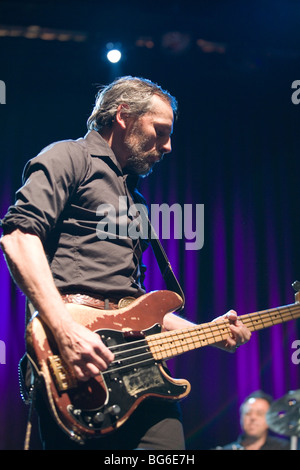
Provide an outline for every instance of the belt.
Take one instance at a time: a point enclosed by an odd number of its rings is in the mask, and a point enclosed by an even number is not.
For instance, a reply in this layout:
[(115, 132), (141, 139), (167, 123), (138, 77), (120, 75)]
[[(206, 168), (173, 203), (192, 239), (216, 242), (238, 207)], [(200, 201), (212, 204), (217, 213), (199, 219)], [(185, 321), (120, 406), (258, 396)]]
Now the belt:
[(65, 303), (71, 303), (88, 306), (100, 309), (105, 310), (117, 309), (125, 307), (136, 299), (133, 297), (125, 297), (121, 299), (110, 299), (103, 296), (98, 296), (97, 298), (88, 296), (89, 295), (82, 294), (76, 293), (78, 294), (63, 294), (61, 297)]

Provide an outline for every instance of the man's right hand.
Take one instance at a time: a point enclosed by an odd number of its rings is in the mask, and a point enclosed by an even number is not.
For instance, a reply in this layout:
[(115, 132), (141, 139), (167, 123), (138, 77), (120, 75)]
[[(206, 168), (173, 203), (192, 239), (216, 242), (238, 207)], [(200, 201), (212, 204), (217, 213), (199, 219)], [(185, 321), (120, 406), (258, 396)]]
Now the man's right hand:
[(64, 320), (61, 323), (60, 329), (56, 331), (56, 340), (62, 357), (67, 364), (74, 373), (75, 377), (79, 380), (84, 381), (96, 376), (101, 372), (107, 369), (108, 365), (114, 360), (114, 355), (104, 344), (97, 333), (94, 333), (84, 326), (74, 321)]

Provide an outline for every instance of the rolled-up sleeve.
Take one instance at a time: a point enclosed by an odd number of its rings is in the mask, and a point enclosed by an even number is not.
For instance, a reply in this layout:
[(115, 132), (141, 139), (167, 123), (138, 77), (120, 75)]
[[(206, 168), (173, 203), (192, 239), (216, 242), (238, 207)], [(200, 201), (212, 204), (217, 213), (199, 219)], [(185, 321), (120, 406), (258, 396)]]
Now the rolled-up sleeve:
[(28, 162), (24, 168), (23, 177), (23, 185), (16, 193), (16, 201), (14, 205), (10, 206), (5, 217), (1, 220), (1, 224), (4, 234), (11, 232), (17, 228), (27, 233), (31, 233), (37, 235), (43, 242), (55, 226), (70, 197), (86, 171), (84, 155), (84, 148), (73, 141), (64, 141), (53, 144), (42, 151), (39, 155)]

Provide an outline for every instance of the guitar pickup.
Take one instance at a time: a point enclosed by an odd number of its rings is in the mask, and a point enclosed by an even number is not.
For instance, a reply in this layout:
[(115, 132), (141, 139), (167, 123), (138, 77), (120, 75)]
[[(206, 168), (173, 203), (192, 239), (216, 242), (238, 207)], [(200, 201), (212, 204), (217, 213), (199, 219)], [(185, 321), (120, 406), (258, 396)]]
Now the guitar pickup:
[(76, 387), (77, 383), (76, 379), (69, 373), (66, 367), (63, 363), (60, 357), (56, 355), (52, 355), (54, 356), (49, 356), (47, 360), (49, 369), (53, 378), (55, 384), (59, 392), (63, 392)]

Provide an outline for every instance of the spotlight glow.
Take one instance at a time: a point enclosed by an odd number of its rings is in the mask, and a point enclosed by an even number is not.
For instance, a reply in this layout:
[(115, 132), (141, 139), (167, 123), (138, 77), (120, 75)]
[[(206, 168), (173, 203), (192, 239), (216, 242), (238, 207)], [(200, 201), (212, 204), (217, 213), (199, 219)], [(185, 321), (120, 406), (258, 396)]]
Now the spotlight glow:
[(107, 59), (112, 63), (118, 63), (120, 60), (122, 56), (121, 52), (117, 49), (111, 49), (107, 54)]

